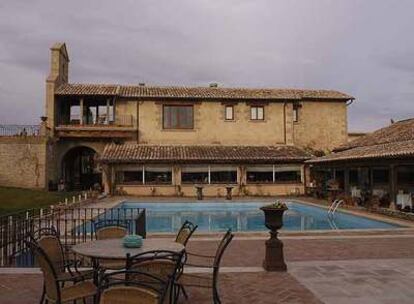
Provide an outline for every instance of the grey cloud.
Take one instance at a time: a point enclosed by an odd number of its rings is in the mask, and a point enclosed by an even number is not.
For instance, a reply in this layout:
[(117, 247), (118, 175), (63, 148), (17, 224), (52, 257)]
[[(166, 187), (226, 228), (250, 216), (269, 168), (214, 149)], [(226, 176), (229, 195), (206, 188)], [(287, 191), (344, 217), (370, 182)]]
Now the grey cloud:
[(387, 67), (410, 73), (414, 73), (414, 49), (410, 52), (409, 52), (393, 54), (388, 55), (387, 57), (383, 59), (383, 64)]
[(388, 124), (390, 118), (399, 119), (414, 115), (411, 104), (414, 98), (412, 73), (413, 67), (414, 42), (410, 38), (414, 29), (412, 18), (414, 2), (407, 0), (394, 1), (380, 0), (320, 0), (308, 1), (242, 0), (220, 1), (198, 0), (122, 1), (116, 2), (108, 0), (83, 1), (79, 0), (65, 1), (44, 0), (38, 1), (21, 1), (5, 0), (0, 3), (0, 102), (0, 123), (26, 123), (37, 122), (43, 111), (44, 83), (49, 67), (49, 47), (56, 41), (67, 41), (70, 58), (70, 78), (71, 82), (132, 83), (143, 82), (160, 85), (206, 85), (214, 80), (225, 86), (326, 88), (340, 90), (355, 96), (357, 100), (349, 108), (349, 130), (354, 131), (370, 130)]

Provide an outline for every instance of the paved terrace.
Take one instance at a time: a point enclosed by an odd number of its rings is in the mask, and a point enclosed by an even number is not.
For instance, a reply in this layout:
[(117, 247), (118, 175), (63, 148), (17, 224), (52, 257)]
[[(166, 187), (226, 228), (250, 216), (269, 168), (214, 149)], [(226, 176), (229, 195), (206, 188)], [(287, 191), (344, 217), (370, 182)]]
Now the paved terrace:
[[(288, 263), (288, 273), (265, 273), (261, 267), (264, 250), (264, 236), (249, 237), (245, 236), (237, 236), (224, 256), (220, 287), (223, 303), (304, 303), (308, 304), (319, 303), (366, 303), (413, 303), (414, 293), (412, 286), (414, 279), (414, 232), (406, 230), (392, 233), (385, 232), (325, 234), (293, 235), (283, 237), (285, 248), (285, 257)], [(0, 273), (0, 303), (37, 303), (40, 296), (42, 280), (41, 276), (36, 270), (31, 273), (15, 273), (15, 269), (2, 269)], [(214, 237), (200, 236), (189, 242), (189, 250), (207, 253), (214, 252), (218, 240)], [(181, 303), (211, 303), (209, 292), (205, 290), (189, 289), (190, 301)], [(191, 270), (197, 272), (197, 268)]]

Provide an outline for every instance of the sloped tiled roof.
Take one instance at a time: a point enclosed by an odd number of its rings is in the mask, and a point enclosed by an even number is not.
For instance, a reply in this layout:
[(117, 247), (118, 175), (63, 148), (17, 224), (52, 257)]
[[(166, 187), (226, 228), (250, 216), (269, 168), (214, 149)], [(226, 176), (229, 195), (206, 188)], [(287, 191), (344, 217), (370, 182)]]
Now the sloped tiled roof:
[(338, 161), (361, 160), (375, 159), (392, 158), (399, 158), (414, 157), (414, 139), (409, 141), (394, 142), (383, 144), (374, 145), (368, 146), (362, 146), (335, 153), (325, 156), (317, 158), (308, 161), (306, 162), (313, 163), (317, 163)]
[(290, 89), (274, 89), (235, 88), (213, 87), (163, 87), (149, 86), (117, 85), (81, 84), (63, 84), (56, 89), (55, 94), (58, 95), (104, 95), (115, 96), (130, 98), (180, 98), (203, 99), (262, 99), (266, 100), (289, 99), (295, 100), (306, 99), (339, 100), (345, 100), (355, 99), (351, 96), (337, 91), (329, 90), (312, 90)]
[(386, 127), (380, 129), (361, 137), (354, 140), (348, 143), (343, 146), (336, 148), (335, 151), (340, 151), (356, 147), (363, 146), (367, 146), (410, 140), (414, 140), (414, 118), (396, 122)]
[(310, 163), (319, 163), (339, 161), (364, 160), (370, 159), (401, 158), (414, 157), (414, 119), (408, 119), (394, 123), (389, 126), (376, 131), (360, 138), (356, 139), (345, 145), (336, 149), (332, 154), (306, 161)]
[(108, 144), (105, 148), (103, 153), (100, 158), (101, 163), (146, 163), (150, 162), (157, 163), (264, 163), (287, 162), (301, 162), (307, 159), (310, 159), (312, 155), (305, 151), (293, 146), (232, 146), (210, 145), (151, 145), (129, 144)]
[(65, 84), (60, 86), (55, 90), (55, 94), (60, 95), (108, 95), (113, 96), (117, 95), (119, 89), (117, 85), (109, 85), (87, 84)]

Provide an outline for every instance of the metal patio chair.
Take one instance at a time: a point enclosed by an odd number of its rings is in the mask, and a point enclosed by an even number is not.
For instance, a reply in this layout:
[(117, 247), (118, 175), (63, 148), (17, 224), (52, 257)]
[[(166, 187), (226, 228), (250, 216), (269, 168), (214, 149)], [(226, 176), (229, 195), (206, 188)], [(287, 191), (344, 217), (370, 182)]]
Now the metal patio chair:
[(187, 242), (188, 242), (192, 235), (198, 227), (198, 226), (187, 220), (186, 220), (181, 227), (177, 234), (176, 239), (175, 241), (183, 245), (184, 246), (186, 246)]
[[(164, 281), (167, 285), (167, 294), (163, 302), (164, 303), (174, 303), (176, 298), (175, 293), (174, 282), (181, 271), (183, 266), (183, 260), (184, 250), (178, 253), (173, 251), (160, 250), (151, 251), (145, 252), (132, 256), (128, 254), (127, 256), (126, 269), (129, 270), (143, 272), (150, 274)], [(130, 275), (126, 278), (130, 281), (141, 281), (146, 278), (138, 275)]]
[[(137, 303), (144, 304), (159, 304), (164, 303), (164, 299), (166, 298), (168, 283), (158, 277), (146, 272), (142, 272), (133, 270), (124, 270), (110, 273), (103, 276), (99, 285), (99, 304), (133, 304)], [(130, 279), (136, 277), (140, 278), (140, 281), (131, 279)]]
[(122, 238), (128, 234), (128, 225), (125, 221), (119, 220), (109, 220), (105, 219), (94, 223), (94, 227), (95, 235), (97, 240), (110, 239)]
[[(54, 303), (59, 304), (88, 298), (92, 297), (95, 299), (98, 291), (97, 287), (90, 281), (73, 282), (72, 278), (67, 279), (58, 277), (58, 272), (49, 255), (35, 242), (27, 242), (27, 244), (35, 258), (43, 274), (44, 280), (44, 290), (45, 292), (41, 302)], [(65, 288), (62, 284), (69, 281), (74, 284)]]
[(217, 304), (221, 303), (218, 290), (218, 279), (221, 259), (226, 249), (234, 237), (230, 228), (225, 234), (217, 247), (215, 255), (205, 255), (186, 252), (187, 257), (192, 257), (199, 260), (204, 260), (204, 262), (199, 263), (185, 263), (184, 267), (188, 266), (199, 267), (212, 270), (212, 273), (200, 274), (189, 274), (181, 272), (176, 281), (176, 301), (177, 301), (181, 291), (187, 300), (188, 296), (184, 288), (189, 287), (194, 287), (211, 289), (212, 291), (213, 303)]
[[(102, 220), (94, 223), (94, 227), (95, 235), (97, 240), (114, 239), (120, 239), (124, 237), (128, 234), (128, 225), (125, 221), (119, 220)], [(98, 263), (101, 271), (103, 272), (106, 270), (119, 270), (125, 268), (125, 263), (126, 262), (112, 259), (99, 259)]]
[[(57, 230), (52, 226), (41, 228), (28, 235), (30, 240), (40, 247), (47, 256), (54, 267), (58, 279), (62, 281), (62, 287), (67, 281), (78, 282), (93, 278), (94, 270), (79, 270), (78, 267), (79, 261), (74, 258), (69, 258), (67, 253), (66, 253), (63, 245), (60, 240)], [(45, 286), (43, 286), (43, 290), (41, 302), (43, 302), (45, 295)]]

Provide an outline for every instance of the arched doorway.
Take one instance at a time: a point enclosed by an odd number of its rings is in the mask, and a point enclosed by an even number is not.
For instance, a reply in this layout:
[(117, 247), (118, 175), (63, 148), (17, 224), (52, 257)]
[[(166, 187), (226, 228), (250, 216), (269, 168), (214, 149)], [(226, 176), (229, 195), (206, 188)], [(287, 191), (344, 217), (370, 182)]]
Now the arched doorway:
[(101, 181), (102, 177), (97, 167), (96, 158), (97, 154), (93, 149), (86, 147), (82, 146), (80, 147), (73, 148), (67, 152), (63, 158), (62, 163), (62, 178), (65, 183), (67, 190), (86, 190), (91, 188), (96, 184), (101, 185)]

